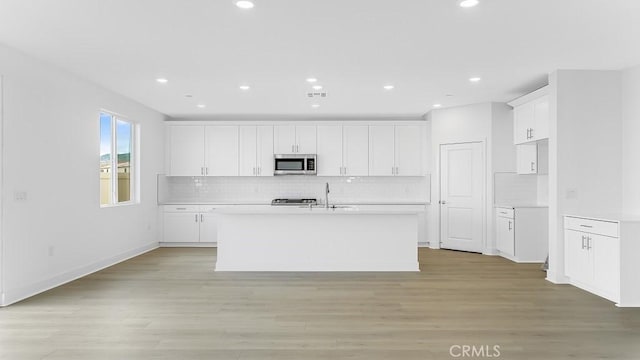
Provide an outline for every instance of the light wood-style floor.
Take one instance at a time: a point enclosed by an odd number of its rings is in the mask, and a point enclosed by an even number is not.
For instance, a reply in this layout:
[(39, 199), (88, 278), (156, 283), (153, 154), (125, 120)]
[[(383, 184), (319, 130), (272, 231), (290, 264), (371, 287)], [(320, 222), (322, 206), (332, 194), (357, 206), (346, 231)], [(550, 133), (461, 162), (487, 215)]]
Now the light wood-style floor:
[[(420, 249), (421, 273), (214, 273), (215, 248), (162, 248), (0, 310), (0, 359), (296, 359), (350, 359), (355, 360), (454, 359), (449, 350), (453, 345), (500, 346), (500, 359), (640, 359), (640, 309), (619, 309), (610, 302), (567, 285), (560, 286), (547, 283), (538, 265), (515, 264), (501, 258), (452, 251)], [(459, 348), (454, 348), (454, 355), (460, 355)]]

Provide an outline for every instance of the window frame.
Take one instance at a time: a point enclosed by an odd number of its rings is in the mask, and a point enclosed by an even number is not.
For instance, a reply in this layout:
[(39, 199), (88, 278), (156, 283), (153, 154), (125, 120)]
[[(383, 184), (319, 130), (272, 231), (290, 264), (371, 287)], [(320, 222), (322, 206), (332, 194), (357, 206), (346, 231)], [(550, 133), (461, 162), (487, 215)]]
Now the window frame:
[[(110, 203), (104, 205), (99, 198), (100, 208), (104, 208), (135, 205), (140, 203), (138, 178), (139, 172), (138, 154), (139, 148), (139, 124), (131, 120), (127, 117), (111, 111), (101, 109), (98, 116), (99, 126), (99, 138), (98, 145), (100, 154), (100, 148), (102, 137), (100, 120), (103, 114), (111, 116), (110, 127), (110, 143), (111, 147), (110, 152), (110, 170), (111, 174), (110, 185), (111, 189), (110, 194)], [(118, 121), (128, 123), (131, 129), (130, 142), (130, 153), (129, 166), (130, 170), (129, 174), (130, 178), (129, 191), (130, 195), (129, 200), (120, 202), (118, 200), (118, 161), (117, 146), (118, 142), (117, 133), (117, 127)], [(100, 188), (98, 196), (100, 197), (102, 189), (99, 183)], [(99, 172), (99, 182), (100, 180), (100, 170)]]

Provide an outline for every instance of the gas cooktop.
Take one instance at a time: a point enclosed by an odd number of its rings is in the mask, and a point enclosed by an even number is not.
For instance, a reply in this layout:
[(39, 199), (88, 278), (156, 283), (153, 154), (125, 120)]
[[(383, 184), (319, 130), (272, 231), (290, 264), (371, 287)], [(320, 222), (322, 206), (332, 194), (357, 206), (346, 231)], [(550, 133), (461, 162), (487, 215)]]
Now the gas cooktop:
[(272, 206), (291, 206), (312, 205), (317, 205), (317, 200), (315, 199), (274, 199), (271, 203)]

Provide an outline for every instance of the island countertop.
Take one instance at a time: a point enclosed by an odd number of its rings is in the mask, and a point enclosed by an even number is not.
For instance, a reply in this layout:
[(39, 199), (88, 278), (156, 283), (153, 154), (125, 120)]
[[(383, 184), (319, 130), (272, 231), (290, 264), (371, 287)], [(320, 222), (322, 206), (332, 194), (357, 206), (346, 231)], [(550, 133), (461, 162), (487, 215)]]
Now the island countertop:
[(391, 214), (419, 214), (425, 211), (425, 205), (336, 205), (328, 208), (321, 206), (315, 206), (311, 207), (305, 206), (238, 206), (218, 208), (216, 212), (222, 214), (246, 214), (283, 215), (373, 215), (378, 214), (382, 215)]

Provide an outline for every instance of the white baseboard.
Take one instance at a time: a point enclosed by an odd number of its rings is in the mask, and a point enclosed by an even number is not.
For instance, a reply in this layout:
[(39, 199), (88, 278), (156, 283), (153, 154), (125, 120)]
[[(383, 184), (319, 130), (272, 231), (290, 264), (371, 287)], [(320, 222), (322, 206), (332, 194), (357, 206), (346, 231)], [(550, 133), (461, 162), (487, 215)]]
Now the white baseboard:
[(51, 289), (111, 266), (155, 249), (159, 247), (157, 243), (151, 243), (144, 246), (113, 256), (104, 259), (57, 275), (45, 280), (3, 293), (0, 299), (1, 301), (0, 306), (7, 306)]
[(204, 243), (196, 242), (160, 242), (158, 247), (217, 247), (217, 243), (215, 242)]

